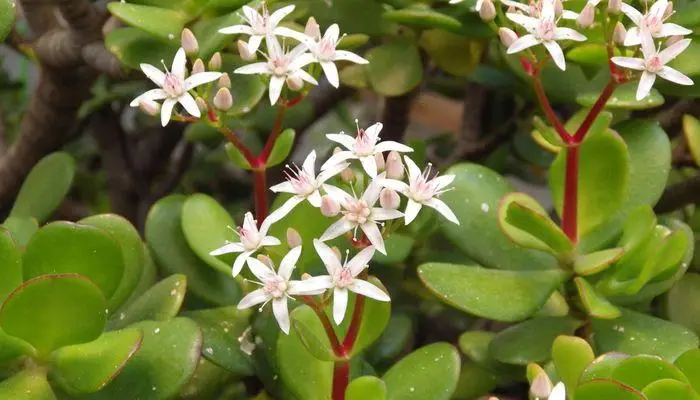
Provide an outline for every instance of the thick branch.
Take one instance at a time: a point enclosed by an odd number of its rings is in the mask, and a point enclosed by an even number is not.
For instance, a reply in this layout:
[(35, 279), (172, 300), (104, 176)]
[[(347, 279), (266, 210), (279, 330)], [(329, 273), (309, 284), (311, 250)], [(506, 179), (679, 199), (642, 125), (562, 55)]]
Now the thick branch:
[(402, 141), (404, 134), (409, 124), (411, 107), (414, 101), (420, 92), (420, 86), (403, 95), (396, 97), (386, 97), (382, 119), (384, 127), (381, 133), (382, 140)]
[(693, 203), (700, 203), (700, 175), (696, 175), (682, 182), (673, 185), (667, 188), (659, 201), (655, 207), (655, 211), (659, 213), (664, 213), (673, 211)]

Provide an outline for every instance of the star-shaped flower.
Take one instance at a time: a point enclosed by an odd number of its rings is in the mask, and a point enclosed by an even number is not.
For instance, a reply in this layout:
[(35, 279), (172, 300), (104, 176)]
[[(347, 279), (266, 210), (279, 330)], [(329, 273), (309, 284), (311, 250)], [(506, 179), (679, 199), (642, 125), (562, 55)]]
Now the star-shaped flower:
[(177, 103), (181, 104), (189, 114), (196, 117), (200, 117), (201, 113), (194, 98), (189, 91), (196, 87), (219, 79), (222, 74), (218, 72), (206, 72), (196, 73), (186, 78), (186, 54), (184, 49), (180, 47), (175, 56), (172, 65), (171, 70), (163, 72), (157, 68), (149, 64), (142, 63), (140, 66), (144, 74), (160, 88), (147, 91), (133, 100), (129, 105), (136, 108), (142, 100), (147, 101), (164, 100), (161, 109), (161, 122), (163, 126), (166, 126), (170, 120), (174, 107)]
[(586, 40), (586, 37), (571, 28), (556, 27), (557, 20), (555, 19), (554, 4), (553, 0), (543, 0), (541, 12), (538, 17), (529, 16), (517, 13), (507, 13), (507, 17), (512, 21), (526, 29), (528, 34), (522, 36), (515, 41), (507, 50), (508, 54), (516, 53), (536, 45), (541, 44), (547, 49), (555, 63), (560, 69), (565, 70), (566, 66), (563, 52), (557, 41), (562, 40), (568, 40), (581, 41)]
[(389, 302), (390, 298), (385, 292), (376, 286), (364, 280), (356, 278), (368, 265), (374, 254), (375, 250), (373, 246), (367, 247), (360, 251), (356, 256), (342, 264), (338, 256), (329, 246), (317, 239), (314, 239), (314, 246), (319, 256), (326, 267), (328, 275), (315, 277), (314, 279), (324, 279), (327, 288), (333, 288), (333, 313), (334, 321), (339, 325), (344, 318), (347, 308), (349, 291), (380, 301)]
[[(349, 231), (354, 230), (356, 235), (357, 228), (360, 228), (373, 246), (381, 253), (386, 255), (386, 252), (382, 235), (378, 227), (381, 221), (399, 218), (404, 215), (400, 211), (373, 207), (378, 199), (382, 188), (375, 179), (368, 186), (363, 194), (360, 198), (356, 198), (348, 194), (339, 188), (331, 187), (326, 188), (329, 195), (339, 201), (343, 209), (341, 219), (331, 225), (323, 234), (319, 240), (324, 241), (333, 239)], [(379, 177), (383, 178), (384, 173)]]
[(689, 46), (691, 39), (683, 39), (669, 46), (660, 52), (656, 50), (653, 39), (649, 33), (642, 31), (641, 44), (644, 59), (627, 57), (612, 57), (610, 61), (622, 67), (642, 71), (640, 80), (635, 99), (640, 100), (644, 98), (649, 94), (654, 83), (657, 75), (666, 80), (682, 85), (693, 85), (693, 81), (682, 73), (666, 65), (666, 64), (677, 56)]
[(301, 295), (316, 295), (324, 292), (327, 287), (327, 279), (319, 277), (300, 281), (290, 280), (293, 270), (296, 266), (302, 250), (301, 246), (297, 246), (289, 251), (282, 260), (277, 272), (257, 259), (253, 258), (248, 258), (248, 265), (250, 270), (260, 281), (261, 288), (255, 290), (246, 295), (237, 305), (237, 309), (246, 309), (262, 303), (261, 310), (267, 302), (272, 302), (273, 313), (281, 329), (285, 334), (289, 334), (290, 322), (287, 300), (290, 296)]
[(316, 153), (314, 149), (306, 158), (301, 169), (296, 166), (287, 166), (288, 172), (285, 172), (288, 181), (273, 186), (269, 189), (277, 193), (281, 192), (294, 194), (293, 196), (271, 214), (268, 218), (274, 221), (281, 219), (287, 214), (297, 205), (306, 200), (313, 206), (317, 208), (321, 206), (321, 195), (319, 190), (323, 187), (327, 187), (326, 181), (336, 175), (350, 165), (347, 163), (341, 163), (333, 166), (323, 171), (316, 175), (315, 170)]
[(412, 152), (413, 148), (394, 141), (387, 141), (379, 142), (379, 133), (383, 126), (381, 123), (376, 123), (365, 130), (358, 127), (358, 132), (356, 138), (342, 132), (337, 134), (326, 134), (327, 138), (342, 145), (348, 149), (348, 150), (338, 152), (333, 155), (322, 165), (321, 169), (324, 170), (333, 166), (351, 159), (359, 159), (364, 169), (371, 178), (375, 178), (377, 174), (376, 154), (388, 151), (407, 152)]
[(447, 186), (451, 184), (456, 176), (452, 175), (435, 176), (431, 178), (431, 164), (423, 173), (419, 168), (409, 157), (403, 156), (407, 166), (409, 183), (407, 184), (401, 181), (390, 179), (383, 179), (379, 181), (380, 185), (394, 190), (403, 194), (409, 199), (404, 213), (405, 219), (405, 224), (409, 224), (417, 215), (423, 205), (433, 208), (451, 222), (459, 225), (458, 219), (448, 206), (441, 200), (438, 197), (447, 190)]
[(209, 255), (216, 256), (231, 253), (241, 253), (236, 258), (232, 267), (232, 276), (237, 276), (241, 271), (246, 260), (254, 253), (263, 247), (279, 245), (281, 242), (276, 238), (272, 236), (267, 236), (267, 232), (273, 221), (269, 217), (264, 221), (259, 230), (254, 219), (252, 213), (249, 212), (244, 215), (244, 222), (242, 226), (238, 227), (236, 231), (241, 242), (228, 243), (210, 252)]
[(278, 26), (282, 19), (288, 15), (295, 9), (295, 5), (289, 5), (281, 8), (270, 14), (263, 3), (262, 13), (260, 13), (253, 8), (245, 5), (242, 7), (245, 20), (248, 25), (235, 25), (223, 28), (218, 31), (219, 33), (230, 34), (245, 34), (250, 35), (248, 43), (248, 49), (252, 54), (258, 50), (263, 39), (270, 35), (288, 36), (288, 30), (283, 30)]
[(290, 51), (285, 52), (275, 36), (269, 34), (266, 39), (268, 53), (266, 56), (268, 61), (250, 64), (236, 69), (233, 73), (244, 74), (255, 74), (270, 75), (269, 92), (269, 97), (271, 104), (275, 104), (278, 100), (281, 94), (285, 82), (288, 77), (297, 77), (316, 86), (318, 83), (312, 76), (302, 69), (306, 65), (314, 61), (308, 57), (302, 57), (307, 50), (306, 45), (300, 44)]
[(626, 3), (622, 3), (620, 10), (630, 18), (636, 26), (629, 29), (624, 41), (625, 46), (639, 45), (641, 42), (642, 30), (649, 32), (653, 38), (660, 38), (679, 35), (680, 36), (692, 33), (692, 31), (674, 23), (665, 23), (665, 20), (671, 15), (666, 11), (670, 3), (666, 0), (657, 0), (648, 10), (646, 14), (641, 14), (638, 10)]

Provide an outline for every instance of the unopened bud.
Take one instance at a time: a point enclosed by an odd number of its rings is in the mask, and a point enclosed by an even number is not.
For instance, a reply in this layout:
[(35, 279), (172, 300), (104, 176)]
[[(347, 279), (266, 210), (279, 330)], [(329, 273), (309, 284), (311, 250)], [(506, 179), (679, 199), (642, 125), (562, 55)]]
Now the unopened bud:
[(355, 174), (353, 170), (349, 167), (341, 171), (339, 175), (342, 181), (348, 183), (352, 182), (356, 179)]
[(193, 64), (192, 69), (192, 74), (202, 73), (205, 72), (205, 66), (202, 60), (198, 58), (195, 61)]
[(146, 99), (143, 99), (139, 100), (139, 105), (142, 111), (147, 114), (153, 116), (157, 115), (159, 112), (161, 107), (160, 104), (152, 100)]
[(289, 75), (286, 79), (286, 83), (288, 88), (293, 91), (297, 91), (301, 90), (304, 86), (304, 82), (303, 81), (299, 76), (295, 75)]
[(258, 254), (256, 257), (259, 261), (268, 266), (274, 269), (274, 264), (272, 260), (269, 256), (262, 254)]
[(664, 20), (665, 20), (671, 17), (673, 14), (674, 13), (673, 2), (668, 2), (664, 14)]
[(308, 273), (304, 273), (301, 275), (301, 279), (302, 281), (307, 280), (312, 278), (312, 276)]
[(312, 38), (316, 41), (320, 40), (321, 38), (320, 26), (317, 22), (314, 17), (309, 17), (306, 24), (304, 33), (308, 36)]
[(227, 73), (223, 73), (220, 78), (219, 77), (218, 84), (219, 88), (231, 88), (231, 82), (230, 77)]
[(562, 0), (556, 0), (554, 4), (554, 8), (555, 14), (556, 16), (560, 16), (563, 13), (564, 9), (563, 3)]
[(483, 1), (479, 10), (479, 15), (482, 20), (486, 22), (490, 22), (493, 21), (496, 15), (496, 10), (492, 0), (483, 0)]
[(404, 167), (399, 153), (395, 151), (391, 151), (387, 157), (386, 166), (386, 170), (387, 178), (392, 179), (399, 180), (403, 179), (404, 175)]
[(208, 111), (208, 106), (206, 102), (203, 98), (199, 97), (198, 96), (195, 100), (198, 107), (202, 113), (207, 113)]
[(607, 12), (611, 14), (616, 14), (620, 12), (622, 1), (620, 0), (608, 0)]
[(613, 33), (613, 41), (618, 44), (622, 45), (624, 43), (627, 33), (626, 29), (622, 23), (618, 21), (615, 26)]
[(188, 55), (196, 55), (199, 51), (199, 45), (197, 40), (193, 33), (190, 29), (186, 28), (182, 31), (181, 38), (181, 45), (182, 47)]
[(302, 240), (301, 236), (298, 231), (293, 228), (289, 227), (286, 232), (286, 237), (287, 243), (290, 248), (294, 248), (302, 245)]
[(581, 28), (585, 28), (589, 27), (593, 24), (595, 16), (595, 6), (591, 3), (586, 3), (583, 9), (579, 15), (577, 19), (577, 23)]
[(375, 162), (379, 171), (381, 171), (385, 169), (385, 161), (384, 157), (382, 153), (379, 152), (375, 154)]
[(503, 45), (507, 48), (511, 46), (518, 38), (517, 34), (512, 30), (508, 28), (504, 27), (500, 27), (498, 31), (499, 38)]
[(320, 210), (323, 215), (327, 217), (334, 217), (340, 213), (340, 204), (335, 199), (328, 195), (322, 197)]
[(398, 208), (400, 204), (400, 198), (397, 192), (391, 189), (385, 188), (381, 190), (379, 199), (381, 207), (385, 209), (390, 209), (394, 210)]
[(221, 52), (216, 52), (210, 59), (208, 64), (209, 70), (216, 71), (220, 70), (222, 66), (222, 57), (220, 53)]
[(675, 43), (683, 39), (683, 36), (677, 35), (673, 36), (670, 36), (670, 37), (666, 39), (666, 46), (670, 46)]
[(550, 379), (545, 372), (540, 372), (535, 378), (532, 383), (530, 387), (530, 393), (536, 398), (545, 398), (549, 397), (553, 387), (552, 383)]
[(229, 110), (233, 105), (233, 99), (230, 90), (224, 87), (219, 89), (214, 97), (213, 102), (214, 105), (218, 110), (225, 111)]
[(337, 246), (333, 246), (331, 249), (337, 257), (338, 259), (342, 259), (342, 254), (340, 250)]
[(245, 41), (241, 40), (238, 40), (237, 45), (240, 58), (245, 61), (250, 61), (254, 59), (255, 58), (255, 54), (250, 51), (248, 45)]

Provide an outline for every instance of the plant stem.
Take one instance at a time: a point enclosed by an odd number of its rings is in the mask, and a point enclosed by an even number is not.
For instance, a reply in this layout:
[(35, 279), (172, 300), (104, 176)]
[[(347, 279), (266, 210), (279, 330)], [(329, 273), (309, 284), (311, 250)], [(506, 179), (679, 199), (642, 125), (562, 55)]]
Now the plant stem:
[(351, 352), (357, 338), (361, 325), (363, 312), (364, 310), (365, 297), (358, 294), (356, 297), (354, 310), (353, 313), (348, 331), (343, 341), (342, 346), (346, 354)]
[(331, 345), (335, 355), (339, 357), (345, 356), (342, 353), (342, 347), (337, 337), (334, 329), (328, 317), (325, 313), (322, 305), (317, 302), (310, 296), (301, 296), (304, 303), (311, 307), (314, 311), (321, 322), (323, 326)]
[(533, 76), (533, 86), (535, 93), (544, 112), (549, 121), (554, 126), (555, 130), (564, 143), (569, 144), (573, 144), (573, 137), (568, 133), (563, 125), (554, 112), (550, 103), (542, 86), (539, 74), (539, 70), (536, 70)]
[(345, 392), (349, 383), (350, 364), (348, 360), (343, 360), (341, 361), (336, 361), (333, 372), (332, 395), (332, 400), (345, 400)]
[(266, 177), (266, 169), (263, 165), (263, 168), (253, 169), (254, 179), (254, 196), (256, 220), (260, 226), (268, 214), (268, 201)]
[(573, 244), (577, 242), (577, 211), (578, 189), (579, 157), (579, 145), (569, 147), (566, 151), (566, 164), (565, 183), (563, 205), (562, 228)]
[(613, 93), (616, 86), (615, 81), (611, 79), (605, 87), (597, 100), (578, 129), (575, 133), (573, 138), (576, 143), (581, 143), (595, 120), (599, 115), (605, 105)]
[(273, 127), (268, 137), (262, 152), (261, 151), (260, 158), (266, 162), (278, 137), (282, 130), (282, 126), (284, 119), (285, 114), (288, 107), (288, 104), (281, 104), (278, 108), (277, 114), (274, 123)]

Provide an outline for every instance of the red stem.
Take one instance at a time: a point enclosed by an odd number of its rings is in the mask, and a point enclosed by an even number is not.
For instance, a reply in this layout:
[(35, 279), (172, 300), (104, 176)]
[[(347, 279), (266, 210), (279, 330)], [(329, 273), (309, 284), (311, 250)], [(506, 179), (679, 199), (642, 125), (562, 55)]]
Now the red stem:
[(345, 360), (335, 362), (333, 373), (332, 394), (332, 400), (345, 400), (345, 394), (347, 387), (349, 383), (350, 367), (349, 361)]
[(355, 301), (355, 305), (349, 328), (342, 345), (344, 352), (347, 354), (351, 352), (356, 340), (361, 326), (363, 310), (364, 310), (365, 297), (358, 294)]
[(254, 167), (256, 166), (257, 158), (240, 140), (234, 132), (230, 130), (225, 126), (220, 126), (220, 131), (230, 143), (240, 151), (251, 166)]
[(283, 104), (279, 106), (272, 130), (259, 157), (263, 162), (266, 162), (279, 135), (281, 133), (284, 117), (286, 110), (289, 106), (287, 104)]
[(568, 133), (563, 125), (554, 112), (542, 86), (541, 81), (538, 75), (539, 71), (535, 71), (535, 75), (533, 77), (533, 85), (535, 93), (546, 116), (555, 129), (560, 138), (567, 144), (573, 144), (573, 137)]
[(266, 170), (265, 167), (253, 170), (254, 178), (254, 195), (256, 220), (260, 226), (268, 214), (268, 201), (266, 177)]
[(335, 355), (339, 357), (343, 356), (342, 352), (342, 348), (340, 343), (337, 337), (334, 329), (328, 317), (325, 313), (322, 305), (317, 302), (310, 296), (302, 296), (302, 301), (313, 309), (323, 326), (330, 343)]
[(573, 138), (575, 143), (581, 143), (595, 120), (598, 116), (613, 93), (617, 83), (611, 79), (605, 87), (597, 100), (578, 129), (575, 133)]
[(573, 244), (577, 242), (577, 218), (578, 182), (579, 160), (579, 145), (569, 147), (566, 151), (566, 167), (563, 209), (562, 228)]

